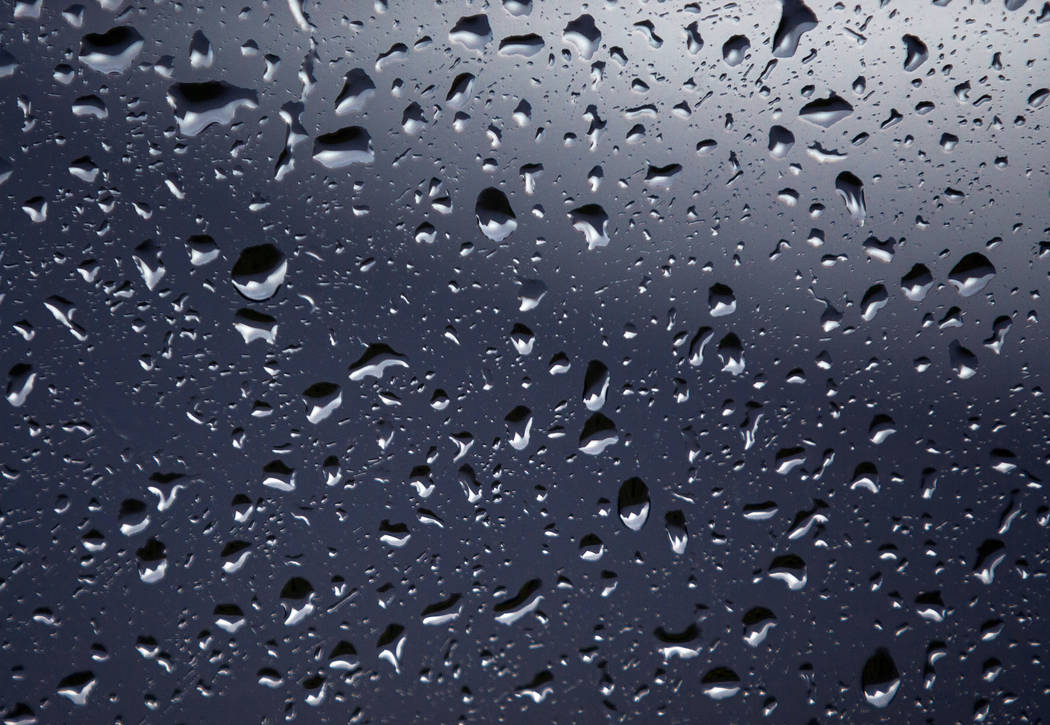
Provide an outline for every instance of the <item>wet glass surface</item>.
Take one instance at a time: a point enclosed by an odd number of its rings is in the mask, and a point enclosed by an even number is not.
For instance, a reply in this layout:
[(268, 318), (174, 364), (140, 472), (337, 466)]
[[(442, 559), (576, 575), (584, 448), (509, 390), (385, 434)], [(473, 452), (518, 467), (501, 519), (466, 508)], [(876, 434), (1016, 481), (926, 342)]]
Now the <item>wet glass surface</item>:
[(435, 2), (12, 0), (0, 7), (0, 362), (8, 372), (0, 442), (0, 713), (6, 722), (428, 722), (1037, 723), (1050, 711), (1046, 664), (1048, 479), (1046, 280), (1050, 266), (1049, 3), (1020, 0), (676, 2)]

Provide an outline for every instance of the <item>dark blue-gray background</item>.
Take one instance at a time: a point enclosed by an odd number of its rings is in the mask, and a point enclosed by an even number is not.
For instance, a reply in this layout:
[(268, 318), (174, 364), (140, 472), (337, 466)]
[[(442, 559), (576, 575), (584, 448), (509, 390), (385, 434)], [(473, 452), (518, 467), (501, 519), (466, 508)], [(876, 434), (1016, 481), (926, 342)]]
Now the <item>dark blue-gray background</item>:
[[(781, 3), (665, 3), (521, 4), (308, 2), (300, 19), (286, 1), (239, 4), (88, 1), (79, 13), (54, 0), (0, 9), (0, 170), (2, 366), (13, 371), (2, 408), (0, 705), (11, 720), (49, 722), (383, 721), (558, 721), (893, 722), (1039, 722), (1047, 708), (1046, 625), (1047, 338), (1042, 329), (1049, 219), (1046, 95), (1049, 9), (1037, 2), (808, 2), (816, 21), (792, 54), (772, 52)], [(256, 92), (258, 103), (195, 136), (181, 134), (168, 94), (175, 82), (221, 81)], [(245, 300), (230, 279), (241, 249), (271, 243), (287, 256), (287, 276), (272, 299)], [(610, 369), (605, 414), (620, 439), (596, 457), (580, 452), (585, 370), (593, 359)], [(105, 75), (83, 61), (83, 37), (122, 25), (136, 29), (142, 46), (124, 71)], [(330, 170), (312, 157), (316, 137), (350, 125), (368, 129), (375, 160)], [(861, 691), (864, 663), (884, 647), (900, 670), (900, 688), (886, 709), (873, 708)], [(518, 227), (499, 243), (479, 230), (474, 203), (487, 186), (506, 193)], [(637, 475), (649, 486), (650, 518), (635, 532), (616, 516), (620, 484)], [(968, 253), (982, 253), (996, 270), (980, 293), (963, 298), (949, 282), (950, 271)], [(347, 371), (372, 343), (389, 344), (409, 365), (353, 381)], [(310, 424), (302, 392), (319, 381), (339, 384), (343, 403), (326, 421)], [(362, 110), (337, 116), (336, 99), (351, 69), (362, 68), (376, 87)], [(607, 212), (609, 245), (590, 250), (569, 213), (589, 203)], [(294, 576), (311, 583), (315, 612), (289, 627), (281, 592)], [(534, 612), (505, 625), (494, 608), (536, 578), (542, 599)], [(835, 93), (854, 109), (827, 129), (799, 117), (802, 106)], [(276, 339), (245, 342), (233, 323), (244, 307), (276, 318)], [(805, 561), (808, 582), (797, 592), (767, 575), (775, 558), (789, 553)], [(602, 36), (591, 59), (562, 37), (566, 25), (587, 13)], [(757, 648), (745, 644), (743, 614), (757, 605), (773, 611), (777, 624)], [(303, 104), (293, 167), (275, 179), (291, 102)], [(460, 18), (485, 13), (492, 36), (473, 49), (449, 37)], [(866, 211), (863, 226), (835, 190), (842, 171), (863, 181)], [(738, 675), (740, 692), (721, 701), (705, 696), (704, 675), (721, 666)], [(505, 416), (520, 405), (534, 416), (529, 445), (511, 448)], [(139, 552), (153, 538), (165, 547), (165, 577), (143, 582)], [(661, 634), (695, 626), (690, 659), (663, 658)], [(920, 302), (906, 297), (900, 281), (917, 263), (928, 266), (933, 284)], [(974, 576), (980, 546), (989, 539), (1003, 544), (991, 584)], [(741, 339), (745, 370), (724, 371), (717, 345), (731, 332)], [(199, 268), (189, 263), (188, 238), (211, 235), (221, 255)], [(277, 459), (296, 472), (292, 492), (264, 486), (264, 466)], [(507, 36), (540, 35), (544, 48), (528, 58), (499, 52)], [(681, 510), (690, 539), (683, 555), (671, 550), (664, 515)], [(459, 594), (458, 619), (425, 626), (423, 609)], [(127, 500), (144, 502), (150, 523), (139, 533), (120, 532)], [(405, 627), (398, 672), (377, 642), (390, 625)], [(719, 283), (734, 291), (736, 311), (712, 318), (708, 290)], [(216, 625), (216, 605), (240, 606), (245, 624), (233, 635)], [(977, 358), (976, 374), (961, 380), (949, 351), (955, 340)], [(360, 661), (350, 673), (329, 667), (337, 642), (351, 642)], [(173, 504), (161, 510), (154, 475), (182, 474)], [(225, 574), (221, 552), (231, 541), (249, 544), (244, 567)], [(192, 67), (190, 41), (200, 30), (215, 56), (210, 67)], [(522, 281), (541, 280), (548, 290), (534, 309), (519, 309)], [(475, 75), (468, 100), (454, 109), (445, 97), (459, 74)], [(789, 128), (795, 143), (783, 158), (769, 152), (770, 127)], [(788, 538), (796, 516), (821, 502), (820, 518), (804, 536)], [(383, 522), (404, 523), (412, 535), (400, 549), (381, 541)], [(149, 269), (165, 272), (151, 291), (133, 257), (150, 238)], [(689, 364), (690, 339), (705, 325), (713, 330), (700, 365)], [(866, 321), (860, 300), (881, 282), (887, 305)], [(944, 621), (922, 617), (916, 596), (940, 593)], [(415, 467), (429, 465), (436, 489), (424, 499), (410, 482)], [(927, 60), (906, 71), (906, 33), (926, 44)], [(464, 463), (474, 468), (482, 497), (471, 502), (457, 478)], [(738, 34), (750, 41), (742, 63), (727, 63), (722, 46)], [(535, 333), (532, 353), (522, 356), (510, 340), (516, 322)], [(601, 561), (582, 561), (579, 543), (589, 533), (605, 542)], [(890, 416), (895, 433), (877, 445), (869, 429), (877, 415)], [(865, 252), (870, 237), (896, 240), (890, 261)], [(862, 463), (878, 469), (878, 493), (854, 483)], [(70, 174), (70, 163), (85, 156), (100, 170), (91, 181)], [(777, 455), (801, 447), (806, 461), (780, 475)], [(73, 113), (92, 94), (105, 106), (104, 119)], [(772, 519), (747, 520), (745, 506), (775, 501)], [(527, 689), (542, 672), (550, 675), (548, 695), (537, 703)], [(681, 164), (667, 185), (646, 180), (648, 170)], [(343, 480), (327, 487), (322, 463), (337, 456)], [(475, 443), (461, 460), (450, 437), (466, 431)], [(255, 504), (248, 521), (234, 520), (236, 495)], [(997, 354), (994, 320), (1006, 316), (1010, 327)], [(403, 129), (405, 109), (416, 102), (423, 123)], [(75, 308), (72, 332), (48, 308)], [(530, 195), (521, 168), (543, 165)], [(556, 353), (569, 357), (568, 373), (549, 374)], [(926, 688), (930, 648), (944, 651)], [(432, 244), (416, 238), (424, 221), (437, 231)], [(451, 399), (443, 411), (430, 405), (438, 388)], [(84, 706), (68, 693), (92, 682)], [(704, 45), (686, 43), (692, 22)]]

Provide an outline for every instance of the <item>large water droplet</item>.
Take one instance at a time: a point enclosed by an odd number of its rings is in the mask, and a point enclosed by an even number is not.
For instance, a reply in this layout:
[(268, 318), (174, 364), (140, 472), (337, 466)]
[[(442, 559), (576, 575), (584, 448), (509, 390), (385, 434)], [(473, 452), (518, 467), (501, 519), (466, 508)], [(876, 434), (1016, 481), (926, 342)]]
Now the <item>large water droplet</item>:
[(263, 244), (245, 248), (241, 253), (231, 272), (231, 279), (237, 290), (248, 299), (260, 301), (273, 297), (284, 280), (287, 272), (287, 258), (274, 244)]
[(867, 702), (877, 708), (885, 708), (891, 703), (901, 685), (900, 674), (891, 655), (887, 649), (881, 647), (866, 661), (861, 674), (861, 684), (864, 697)]
[(479, 193), (475, 206), (475, 213), (477, 224), (485, 236), (494, 241), (501, 242), (517, 229), (517, 221), (514, 212), (505, 194), (495, 187), (488, 187)]

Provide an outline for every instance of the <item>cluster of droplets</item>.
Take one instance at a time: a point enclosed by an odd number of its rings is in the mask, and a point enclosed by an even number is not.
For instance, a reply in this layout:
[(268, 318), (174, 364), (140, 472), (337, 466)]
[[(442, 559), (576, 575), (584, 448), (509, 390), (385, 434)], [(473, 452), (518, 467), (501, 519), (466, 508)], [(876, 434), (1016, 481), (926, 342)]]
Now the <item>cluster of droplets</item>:
[[(19, 438), (2, 444), (4, 486), (21, 487), (59, 450), (42, 494), (16, 491), (0, 522), (15, 558), (0, 582), (5, 624), (45, 628), (78, 648), (43, 694), (17, 664), (3, 704), (6, 724), (73, 718), (61, 706), (132, 708), (115, 665), (124, 650), (156, 665), (143, 707), (164, 716), (192, 698), (273, 690), (286, 720), (392, 678), (422, 700), (433, 685), (452, 685), (461, 719), (491, 719), (594, 690), (576, 716), (674, 715), (693, 691), (709, 706), (770, 717), (779, 708), (851, 722), (891, 706), (939, 707), (935, 665), (961, 669), (1011, 625), (1014, 651), (1036, 615), (988, 611), (1028, 602), (1025, 581), (1045, 579), (1045, 547), (1015, 556), (1050, 523), (1037, 471), (1046, 461), (985, 439), (1011, 426), (1037, 428), (1038, 371), (1038, 270), (1050, 250), (1030, 221), (989, 220), (985, 174), (1012, 169), (1005, 151), (966, 164), (953, 156), (961, 144), (983, 154), (1009, 132), (1037, 137), (1048, 96), (1031, 46), (976, 70), (966, 43), (881, 1), (869, 8), (782, 0), (774, 15), (732, 7), (546, 9), (523, 0), (482, 8), (430, 7), (419, 21), (384, 0), (353, 11), (294, 0), (229, 16), (263, 41), (208, 21), (113, 0), (59, 9), (41, 0), (17, 0), (0, 36), (0, 83), (17, 89), (5, 122), (28, 142), (0, 150), (0, 188), (18, 223), (5, 233), (3, 309), (12, 314), (6, 411)], [(967, 9), (939, 0), (915, 15), (956, 26), (1020, 23), (1040, 42), (1050, 5), (1013, 0)], [(1029, 701), (996, 684), (1007, 666), (986, 656), (972, 718), (1033, 721)], [(67, 544), (79, 573), (65, 604), (35, 606), (24, 559), (38, 557), (42, 573)], [(178, 619), (126, 643), (112, 631), (138, 596)], [(116, 598), (85, 624), (87, 655), (61, 614), (95, 592)], [(842, 659), (797, 640), (812, 628), (807, 606), (822, 607)], [(957, 431), (932, 433), (918, 407), (953, 406), (965, 396)], [(951, 629), (967, 608), (984, 617), (975, 643)], [(777, 681), (797, 644), (802, 695)], [(22, 527), (76, 518), (29, 548)], [(828, 60), (829, 46), (862, 52), (871, 41), (879, 58)], [(62, 154), (59, 168), (38, 176), (36, 146)], [(989, 392), (1005, 365), (1019, 367), (1023, 383)], [(950, 391), (939, 399), (910, 378), (929, 372)], [(984, 474), (998, 479), (969, 498), (956, 489)], [(116, 400), (134, 400), (135, 420), (105, 409)], [(996, 570), (1012, 555), (1017, 591)], [(1016, 323), (1028, 330), (1012, 352), (1004, 343)], [(911, 613), (932, 635), (890, 621)], [(1024, 176), (1045, 180), (1047, 169), (1028, 158)], [(384, 719), (376, 701), (350, 719)], [(977, 550), (949, 552), (966, 529)], [(101, 135), (74, 152), (65, 136)], [(1005, 232), (980, 237), (974, 217)], [(972, 448), (985, 456), (979, 465), (958, 464)], [(915, 562), (897, 545), (917, 536)], [(1028, 288), (1032, 311), (1010, 309)], [(52, 70), (28, 54), (46, 46)], [(873, 625), (863, 607), (879, 597)]]

